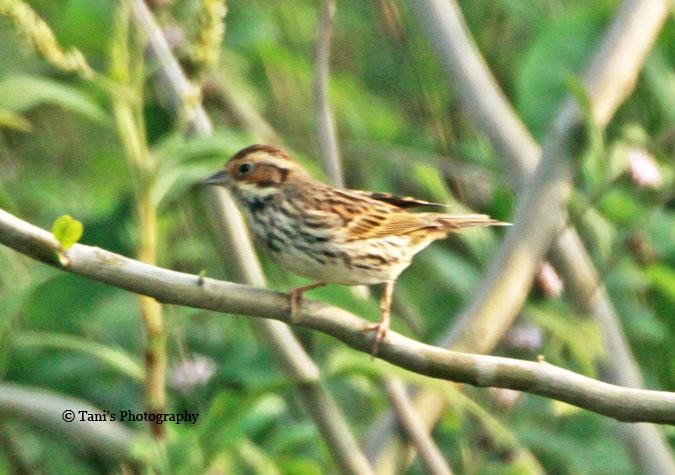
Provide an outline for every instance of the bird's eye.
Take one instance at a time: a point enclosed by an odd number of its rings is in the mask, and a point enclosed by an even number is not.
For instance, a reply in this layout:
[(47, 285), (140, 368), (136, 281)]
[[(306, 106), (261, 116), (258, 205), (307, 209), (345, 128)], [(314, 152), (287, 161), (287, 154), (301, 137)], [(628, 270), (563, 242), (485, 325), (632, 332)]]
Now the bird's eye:
[(240, 175), (245, 175), (249, 173), (254, 169), (254, 165), (250, 163), (244, 163), (239, 166), (238, 171)]

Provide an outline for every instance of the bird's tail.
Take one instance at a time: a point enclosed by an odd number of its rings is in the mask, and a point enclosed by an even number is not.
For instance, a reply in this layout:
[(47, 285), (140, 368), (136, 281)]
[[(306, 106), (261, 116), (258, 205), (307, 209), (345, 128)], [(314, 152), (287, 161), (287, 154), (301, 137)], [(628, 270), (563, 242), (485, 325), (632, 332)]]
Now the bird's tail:
[(487, 215), (481, 214), (455, 215), (439, 214), (437, 217), (437, 222), (443, 226), (444, 231), (449, 233), (457, 231), (463, 228), (474, 227), (497, 226), (508, 226), (512, 223), (502, 222), (494, 219)]

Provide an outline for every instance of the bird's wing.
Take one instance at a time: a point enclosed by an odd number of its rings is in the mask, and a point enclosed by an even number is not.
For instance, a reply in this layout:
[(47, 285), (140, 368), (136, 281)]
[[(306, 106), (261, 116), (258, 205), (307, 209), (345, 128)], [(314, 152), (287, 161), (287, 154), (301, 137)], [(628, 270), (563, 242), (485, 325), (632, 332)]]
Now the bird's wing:
[(430, 213), (422, 213), (418, 214), (410, 213), (390, 202), (373, 198), (371, 193), (354, 190), (346, 190), (327, 187), (317, 191), (313, 197), (315, 201), (314, 211), (322, 214), (326, 222), (330, 221), (335, 223), (335, 218), (340, 217), (341, 224), (336, 231), (338, 240), (349, 241), (398, 235), (405, 235), (421, 229), (442, 228), (441, 224), (433, 220), (429, 220)]
[(348, 240), (356, 240), (406, 235), (424, 229), (428, 229), (436, 227), (441, 229), (441, 226), (426, 219), (424, 214), (413, 214), (402, 211), (393, 211), (386, 213), (375, 212), (364, 214), (365, 215), (356, 216), (348, 226), (346, 232)]

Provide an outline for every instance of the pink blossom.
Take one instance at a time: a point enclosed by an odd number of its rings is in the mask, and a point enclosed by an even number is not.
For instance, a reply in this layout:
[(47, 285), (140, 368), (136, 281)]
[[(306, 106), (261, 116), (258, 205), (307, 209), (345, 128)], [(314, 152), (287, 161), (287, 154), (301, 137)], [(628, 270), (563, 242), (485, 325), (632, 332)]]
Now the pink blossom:
[(173, 388), (183, 393), (189, 393), (196, 385), (205, 385), (212, 377), (215, 374), (216, 368), (214, 361), (210, 358), (196, 353), (195, 355), (180, 362), (173, 366), (169, 370), (169, 385)]
[(489, 392), (493, 397), (498, 406), (503, 409), (510, 409), (519, 402), (523, 395), (523, 393), (519, 391), (506, 388), (490, 387)]
[(643, 187), (656, 188), (660, 186), (662, 182), (662, 177), (657, 163), (651, 154), (643, 149), (634, 148), (628, 152), (629, 170), (630, 176), (639, 186)]
[(560, 277), (557, 272), (549, 262), (545, 261), (541, 264), (536, 276), (536, 282), (539, 287), (548, 297), (553, 298), (559, 297), (564, 289), (564, 285)]
[(542, 346), (544, 339), (543, 333), (540, 327), (532, 324), (519, 324), (512, 327), (505, 335), (504, 343), (510, 348), (525, 351), (534, 351), (538, 349)]

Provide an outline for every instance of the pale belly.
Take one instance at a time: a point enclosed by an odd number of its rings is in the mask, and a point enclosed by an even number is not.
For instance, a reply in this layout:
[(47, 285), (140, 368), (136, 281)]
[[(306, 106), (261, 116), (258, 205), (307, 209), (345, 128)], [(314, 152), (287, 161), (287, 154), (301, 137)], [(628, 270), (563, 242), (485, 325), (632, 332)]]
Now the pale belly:
[(421, 249), (406, 249), (403, 242), (398, 242), (399, 238), (390, 238), (374, 240), (368, 243), (358, 242), (333, 244), (326, 248), (326, 253), (309, 253), (296, 248), (292, 245), (284, 246), (282, 251), (267, 250), (270, 254), (284, 269), (317, 282), (332, 283), (347, 285), (372, 285), (394, 280), (410, 265), (412, 257)]

